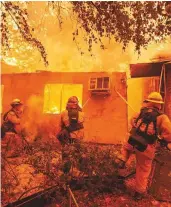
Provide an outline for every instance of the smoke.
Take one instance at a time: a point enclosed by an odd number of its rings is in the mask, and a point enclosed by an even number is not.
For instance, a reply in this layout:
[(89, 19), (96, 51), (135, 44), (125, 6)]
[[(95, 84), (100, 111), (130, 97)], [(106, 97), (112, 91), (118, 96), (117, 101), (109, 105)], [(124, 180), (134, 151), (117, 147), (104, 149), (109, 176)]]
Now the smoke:
[[(33, 36), (37, 38), (41, 41), (44, 46), (48, 56), (49, 65), (46, 69), (40, 55), (38, 58), (36, 50), (32, 51), (32, 55), (29, 50), (28, 53), (27, 64), (22, 63), (21, 67), (23, 67), (23, 71), (34, 72), (37, 70), (47, 70), (55, 72), (100, 72), (105, 71), (109, 72), (120, 71), (129, 71), (129, 64), (133, 63), (137, 63), (150, 62), (156, 58), (160, 57), (165, 58), (171, 57), (171, 38), (169, 38), (164, 42), (157, 44), (158, 43), (153, 43), (148, 46), (147, 49), (142, 49), (140, 57), (134, 50), (134, 45), (130, 43), (128, 47), (124, 52), (122, 49), (122, 45), (118, 43), (113, 40), (109, 41), (108, 39), (104, 39), (105, 50), (101, 49), (99, 44), (94, 44), (92, 53), (88, 52), (88, 47), (83, 37), (86, 35), (82, 30), (79, 30), (79, 34), (77, 42), (73, 42), (73, 36), (72, 34), (75, 30), (77, 23), (75, 20), (70, 17), (69, 13), (64, 15), (63, 20), (62, 29), (60, 28), (57, 16), (53, 13), (50, 14), (48, 10), (47, 2), (31, 2), (28, 6), (29, 20), (30, 24), (34, 29)], [(32, 60), (29, 65), (28, 61), (31, 55), (33, 60), (34, 58), (34, 65)], [(84, 52), (84, 55), (81, 55), (81, 52)], [(25, 53), (27, 55), (27, 49)]]
[(48, 138), (56, 139), (55, 136), (59, 130), (59, 117), (55, 117), (50, 115), (49, 116), (45, 114), (42, 113), (43, 107), (43, 99), (38, 95), (32, 95), (28, 100), (26, 103), (25, 109), (23, 117), (23, 126), (26, 132), (28, 141), (31, 142), (37, 139), (46, 140), (47, 142), (47, 138), (50, 139)]
[[(131, 62), (132, 63), (141, 63), (157, 61), (167, 60), (171, 59), (171, 49), (170, 51), (171, 45), (171, 37), (168, 37), (166, 40), (160, 43), (152, 43), (149, 45), (148, 45), (147, 49), (142, 49), (141, 54), (139, 57), (134, 54), (132, 57)], [(132, 49), (130, 52), (133, 54), (133, 53)]]

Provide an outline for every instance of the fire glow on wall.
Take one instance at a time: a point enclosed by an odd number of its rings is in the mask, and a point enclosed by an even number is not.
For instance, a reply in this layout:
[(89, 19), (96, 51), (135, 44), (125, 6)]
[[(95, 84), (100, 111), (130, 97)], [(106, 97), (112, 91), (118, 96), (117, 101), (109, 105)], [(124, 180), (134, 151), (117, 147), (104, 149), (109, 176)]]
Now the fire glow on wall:
[(4, 89), (4, 85), (1, 85), (1, 89), (0, 94), (1, 92), (0, 97), (0, 113), (4, 112), (3, 111), (2, 107), (3, 95)]
[(80, 107), (82, 107), (82, 101), (83, 85), (81, 84), (46, 84), (44, 90), (44, 105), (43, 112), (46, 113), (54, 114), (58, 114), (62, 111), (65, 110), (67, 101), (68, 101), (68, 98), (72, 96), (77, 96), (78, 98)]

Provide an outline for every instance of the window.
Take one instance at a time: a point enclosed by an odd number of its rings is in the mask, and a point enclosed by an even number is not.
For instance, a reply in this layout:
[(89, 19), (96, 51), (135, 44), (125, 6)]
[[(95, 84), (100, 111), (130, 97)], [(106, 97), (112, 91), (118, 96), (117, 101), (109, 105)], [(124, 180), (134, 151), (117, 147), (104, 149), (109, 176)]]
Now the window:
[(59, 114), (61, 110), (61, 98), (62, 84), (48, 84), (45, 86), (44, 93), (44, 113), (50, 113)]
[(77, 96), (79, 100), (79, 105), (82, 106), (82, 97), (83, 85), (81, 84), (48, 84), (45, 86), (44, 93), (44, 107), (43, 112), (45, 113), (58, 114), (62, 111), (65, 110), (67, 101), (69, 97), (73, 96)]
[(4, 89), (4, 85), (1, 85), (1, 89), (0, 100), (0, 113), (3, 113), (3, 103), (2, 105), (3, 99), (3, 95)]

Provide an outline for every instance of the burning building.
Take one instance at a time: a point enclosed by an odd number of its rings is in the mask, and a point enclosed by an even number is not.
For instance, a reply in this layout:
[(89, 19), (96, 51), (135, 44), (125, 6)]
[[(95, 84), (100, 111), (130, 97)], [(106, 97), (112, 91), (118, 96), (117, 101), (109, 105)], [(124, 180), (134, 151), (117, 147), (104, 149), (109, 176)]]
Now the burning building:
[[(120, 96), (127, 100), (127, 91), (126, 74), (122, 72), (111, 73), (85, 72), (78, 73), (70, 72), (66, 73), (58, 72), (46, 72), (13, 74), (2, 74), (3, 96), (3, 112), (8, 110), (10, 101), (16, 97), (20, 98), (25, 103), (28, 110), (32, 110), (35, 124), (37, 118), (37, 123), (43, 123), (45, 128), (49, 126), (44, 123), (48, 124), (46, 120), (53, 120), (54, 128), (52, 131), (57, 131), (59, 114), (65, 109), (67, 100), (71, 96), (76, 95), (79, 99), (79, 103), (85, 113), (85, 141), (94, 141), (104, 143), (116, 143), (124, 141), (127, 134), (127, 106)], [(41, 101), (36, 102), (36, 99)], [(33, 120), (29, 121), (33, 123)], [(31, 130), (35, 127), (29, 129)]]
[[(131, 74), (131, 78), (130, 80), (125, 72), (66, 72), (61, 72), (39, 71), (32, 73), (22, 73), (2, 74), (2, 83), (1, 88), (2, 100), (1, 115), (9, 109), (9, 105), (12, 99), (16, 97), (24, 101), (25, 109), (25, 118), (23, 123), (26, 129), (33, 136), (30, 136), (28, 141), (30, 142), (34, 141), (36, 137), (41, 137), (44, 142), (49, 142), (51, 138), (57, 142), (56, 135), (58, 133), (60, 113), (65, 109), (68, 98), (74, 95), (78, 97), (80, 106), (85, 113), (85, 142), (95, 142), (107, 144), (114, 144), (123, 143), (127, 138), (129, 127), (129, 120), (132, 115), (139, 110), (143, 101), (151, 91), (161, 91), (165, 100), (165, 110), (170, 118), (170, 71), (171, 67), (170, 62), (166, 61), (167, 62), (152, 63), (136, 64), (130, 66)], [(19, 175), (22, 179), (20, 185), (16, 188), (15, 193), (21, 194), (23, 186), (26, 181), (31, 179), (29, 174), (25, 172), (28, 168), (34, 175), (34, 169), (27, 164), (22, 164), (21, 167), (16, 168), (19, 172), (24, 170), (23, 179), (20, 173)], [(43, 173), (38, 173), (35, 178), (41, 179), (42, 184), (46, 178)], [(48, 160), (44, 161), (46, 170), (50, 168)], [(41, 158), (40, 152), (34, 155), (35, 159)], [(57, 159), (56, 154), (53, 154), (53, 162)], [(33, 183), (30, 185), (35, 189), (35, 182), (33, 178)], [(153, 187), (159, 188), (160, 187), (153, 183)], [(166, 171), (167, 172), (169, 168), (162, 168)]]
[[(30, 113), (25, 126), (36, 134), (39, 125), (44, 134), (52, 134), (55, 136), (58, 131), (59, 114), (65, 109), (66, 103), (68, 98), (73, 95), (78, 97), (80, 106), (83, 107), (86, 116), (85, 125), (85, 141), (91, 141), (105, 143), (122, 143), (127, 137), (129, 120), (132, 115), (139, 110), (143, 101), (151, 91), (155, 91), (164, 90), (166, 101), (165, 108), (166, 112), (170, 117), (169, 80), (170, 63), (164, 62), (158, 63), (132, 64), (131, 67), (131, 76), (136, 79), (128, 79), (125, 72), (71, 72), (66, 73), (62, 72), (38, 71), (34, 73), (24, 73), (2, 74), (2, 112), (6, 112), (12, 99), (18, 97), (25, 103), (26, 110)], [(164, 73), (162, 69), (163, 64), (166, 68)], [(164, 78), (160, 81), (160, 76)], [(164, 80), (165, 85), (162, 84)]]

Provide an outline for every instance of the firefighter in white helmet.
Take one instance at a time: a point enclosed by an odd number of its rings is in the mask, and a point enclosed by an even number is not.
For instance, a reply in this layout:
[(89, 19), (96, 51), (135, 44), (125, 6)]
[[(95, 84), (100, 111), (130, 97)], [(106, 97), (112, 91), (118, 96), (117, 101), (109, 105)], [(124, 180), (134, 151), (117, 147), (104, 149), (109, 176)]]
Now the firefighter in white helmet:
[(145, 102), (146, 102), (145, 107), (141, 108), (141, 111), (132, 118), (131, 123), (132, 127), (130, 133), (128, 141), (124, 146), (122, 152), (122, 156), (120, 166), (122, 168), (124, 168), (126, 163), (133, 152), (135, 152), (136, 156), (136, 175), (134, 185), (133, 187), (135, 191), (134, 199), (138, 200), (143, 198), (146, 193), (148, 183), (148, 179), (151, 171), (152, 163), (153, 159), (154, 159), (157, 140), (159, 136), (167, 143), (171, 143), (171, 123), (167, 115), (161, 112), (162, 104), (164, 104), (162, 97), (159, 92), (151, 92)]
[(1, 127), (1, 131), (2, 145), (4, 144), (4, 147), (7, 143), (10, 145), (11, 149), (11, 153), (9, 154), (15, 154), (16, 148), (17, 147), (19, 146), (21, 142), (21, 137), (20, 139), (18, 135), (21, 133), (22, 128), (21, 127), (21, 120), (23, 112), (23, 103), (18, 99), (14, 99), (11, 103), (11, 109), (4, 114), (3, 118), (3, 122)]

